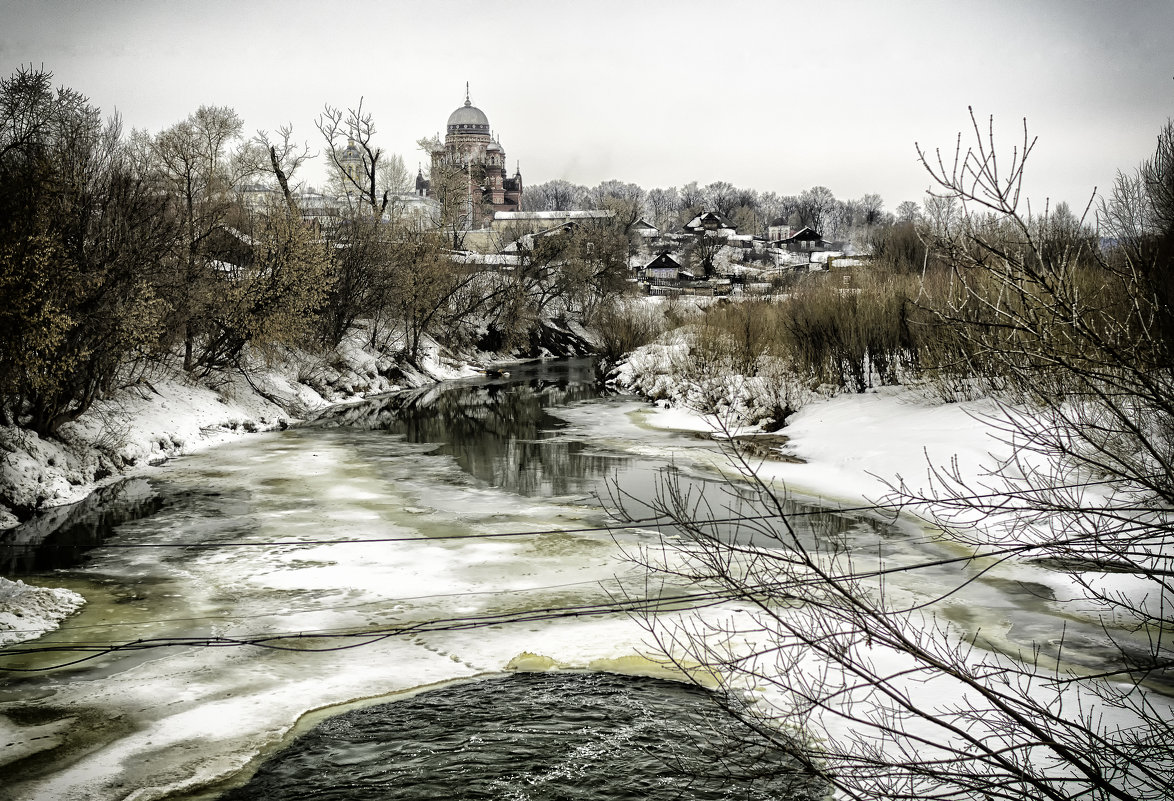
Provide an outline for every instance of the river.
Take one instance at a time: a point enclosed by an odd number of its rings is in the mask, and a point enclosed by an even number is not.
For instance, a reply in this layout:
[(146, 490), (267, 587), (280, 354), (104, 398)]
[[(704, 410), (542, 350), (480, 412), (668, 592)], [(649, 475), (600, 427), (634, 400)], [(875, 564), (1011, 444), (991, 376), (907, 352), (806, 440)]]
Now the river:
[[(637, 511), (669, 473), (718, 507), (743, 508), (715, 467), (722, 458), (706, 438), (643, 427), (637, 400), (600, 395), (589, 360), (521, 365), (509, 378), (461, 381), (336, 409), (307, 425), (251, 437), (174, 461), (105, 493), (100, 505), (35, 548), (8, 548), (6, 569), (82, 593), (90, 603), (58, 631), (3, 657), (0, 697), (0, 797), (16, 799), (281, 798), (569, 798), (567, 787), (596, 788), (590, 798), (672, 798), (686, 785), (696, 798), (753, 797), (806, 797), (822, 790), (776, 771), (774, 786), (748, 778), (745, 792), (725, 784), (705, 791), (682, 765), (741, 733), (707, 722), (715, 741), (650, 762), (658, 743), (683, 743), (682, 722), (719, 720), (696, 691), (655, 680), (666, 675), (637, 616), (606, 611), (618, 598), (695, 592), (696, 587), (645, 586), (643, 572), (625, 555), (657, 539), (644, 528), (608, 529), (608, 497), (623, 494)], [(862, 552), (883, 541), (890, 558), (908, 548), (922, 558), (933, 545), (909, 524), (827, 509), (818, 525)], [(1037, 627), (1053, 613), (1041, 593), (1025, 583), (994, 578), (974, 585), (986, 608)], [(558, 680), (510, 672), (560, 667)], [(255, 773), (261, 784), (233, 790)], [(409, 720), (426, 728), (402, 736)]]

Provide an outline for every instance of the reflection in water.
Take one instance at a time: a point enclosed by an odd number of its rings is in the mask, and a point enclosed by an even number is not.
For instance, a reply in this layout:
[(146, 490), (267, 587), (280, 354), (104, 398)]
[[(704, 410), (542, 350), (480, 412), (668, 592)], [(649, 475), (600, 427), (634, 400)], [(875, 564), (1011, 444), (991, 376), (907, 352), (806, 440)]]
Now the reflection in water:
[(530, 801), (615, 801), (741, 799), (745, 801), (823, 798), (822, 783), (797, 771), (789, 755), (767, 747), (753, 732), (719, 711), (705, 691), (683, 684), (605, 674), (523, 674), (447, 687), (395, 702), (355, 710), (325, 721), (264, 763), (248, 784), (222, 796), (220, 801), (243, 801), (247, 799), (325, 801), (329, 799), (514, 799)]
[(548, 497), (587, 493), (595, 489), (601, 480), (630, 464), (626, 457), (594, 453), (585, 442), (561, 436), (566, 423), (546, 413), (546, 409), (601, 397), (591, 360), (581, 359), (554, 363), (519, 366), (508, 381), (473, 380), (449, 382), (412, 392), (394, 394), (357, 405), (330, 410), (307, 425), (313, 427), (343, 427), (354, 430), (383, 430), (402, 436), (407, 442), (435, 444), (434, 453), (452, 457), (465, 473), (489, 485), (526, 496)]
[(142, 479), (129, 479), (96, 490), (80, 502), (52, 508), (34, 519), (12, 529), (0, 533), (0, 575), (11, 577), (29, 575), (73, 566), (82, 562), (89, 551), (103, 542), (118, 525), (150, 515), (160, 508), (162, 501), (148, 482)]

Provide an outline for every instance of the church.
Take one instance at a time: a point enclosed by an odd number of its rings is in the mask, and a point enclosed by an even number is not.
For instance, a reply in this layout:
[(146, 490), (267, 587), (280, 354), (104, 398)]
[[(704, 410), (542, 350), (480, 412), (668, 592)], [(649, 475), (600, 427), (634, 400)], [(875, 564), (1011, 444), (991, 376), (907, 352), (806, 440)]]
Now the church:
[(494, 212), (512, 212), (520, 209), (523, 186), (519, 168), (511, 178), (507, 173), (505, 151), (492, 135), (488, 119), (484, 112), (472, 104), (466, 87), (466, 101), (449, 115), (443, 146), (438, 139), (434, 141), (430, 177), (426, 180), (421, 172), (417, 175), (416, 186), (417, 194), (434, 198), (442, 176), (457, 171), (463, 176), (462, 187), (467, 187), (467, 204), (478, 211), (470, 215), (472, 228), (491, 222)]

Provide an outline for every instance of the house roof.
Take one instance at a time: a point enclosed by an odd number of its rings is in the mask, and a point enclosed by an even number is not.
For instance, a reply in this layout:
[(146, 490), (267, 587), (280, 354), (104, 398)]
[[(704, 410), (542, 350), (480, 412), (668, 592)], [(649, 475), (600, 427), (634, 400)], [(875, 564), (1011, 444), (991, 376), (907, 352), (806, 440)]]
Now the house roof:
[(688, 230), (693, 230), (697, 228), (707, 228), (711, 227), (735, 229), (737, 227), (728, 218), (716, 211), (706, 211), (697, 215), (688, 223), (684, 226)]
[(455, 252), (451, 257), (454, 262), (469, 265), (502, 266), (519, 266), (521, 257), (517, 254), (484, 254), (469, 252)]
[(657, 258), (645, 265), (645, 269), (668, 268), (681, 269), (681, 265), (674, 257), (667, 253), (661, 253)]
[(805, 241), (822, 240), (821, 234), (810, 227), (805, 226), (790, 236), (782, 239), (781, 242), (798, 241)]
[(498, 211), (494, 213), (494, 221), (557, 221), (575, 219), (601, 219), (615, 217), (615, 210), (567, 210), (565, 211)]
[(553, 235), (563, 232), (574, 232), (581, 226), (573, 220), (566, 220), (554, 226), (537, 231), (525, 234), (503, 248), (501, 252), (515, 252), (521, 249), (533, 247), (535, 239)]

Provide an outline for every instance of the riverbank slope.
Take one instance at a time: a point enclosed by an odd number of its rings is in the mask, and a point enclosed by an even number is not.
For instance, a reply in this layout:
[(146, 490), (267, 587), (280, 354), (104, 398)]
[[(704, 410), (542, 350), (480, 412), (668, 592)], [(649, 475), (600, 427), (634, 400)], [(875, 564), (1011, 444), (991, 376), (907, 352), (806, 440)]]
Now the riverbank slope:
[[(290, 351), (280, 361), (259, 362), (197, 378), (171, 367), (159, 366), (135, 383), (121, 388), (95, 404), (77, 420), (63, 426), (59, 438), (47, 439), (19, 427), (0, 427), (0, 529), (10, 529), (31, 518), (80, 501), (97, 488), (173, 457), (193, 453), (248, 433), (282, 428), (331, 405), (477, 373), (488, 354), (456, 358), (433, 344), (418, 368), (406, 365), (387, 354), (375, 353), (352, 340), (327, 356)], [(33, 639), (57, 628), (60, 622), (85, 605), (83, 597), (64, 588), (40, 587), (0, 577), (0, 646)]]

